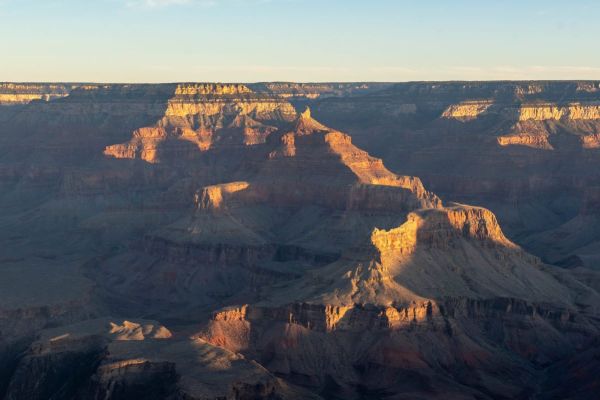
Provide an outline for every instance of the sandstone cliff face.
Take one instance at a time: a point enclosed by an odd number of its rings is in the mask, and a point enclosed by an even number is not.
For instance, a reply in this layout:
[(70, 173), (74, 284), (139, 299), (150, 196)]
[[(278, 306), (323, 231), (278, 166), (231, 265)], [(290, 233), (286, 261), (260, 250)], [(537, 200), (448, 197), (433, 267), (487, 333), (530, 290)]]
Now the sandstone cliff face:
[(490, 101), (474, 101), (472, 102), (463, 102), (459, 104), (454, 104), (448, 107), (442, 114), (442, 118), (450, 118), (464, 121), (476, 119), (479, 115), (485, 113), (490, 107), (493, 103)]
[(232, 183), (222, 184), (205, 187), (201, 193), (196, 193), (195, 199), (196, 207), (200, 209), (219, 209), (227, 199), (236, 193), (245, 190), (249, 188), (249, 183), (245, 182), (234, 182)]
[(398, 250), (404, 254), (409, 254), (416, 249), (416, 244), (433, 247), (448, 247), (453, 239), (460, 238), (474, 239), (483, 243), (514, 249), (518, 247), (505, 237), (499, 226), (495, 216), (488, 210), (479, 208), (456, 206), (438, 211), (422, 212), (415, 212), (407, 215), (407, 222), (400, 227), (388, 231), (375, 229), (370, 240), (381, 253)]
[(554, 150), (554, 146), (550, 142), (551, 138), (565, 132), (580, 136), (581, 148), (594, 148), (595, 137), (600, 119), (600, 109), (596, 101), (572, 103), (566, 105), (542, 103), (512, 103), (508, 102), (496, 103), (492, 101), (468, 101), (457, 104), (450, 105), (442, 114), (442, 119), (455, 119), (463, 122), (474, 121), (481, 117), (493, 118), (492, 115), (506, 123), (513, 121), (514, 125), (510, 128), (510, 133), (496, 137), (499, 145), (504, 146), (524, 146), (533, 148)]
[(566, 106), (550, 105), (525, 105), (521, 107), (519, 115), (519, 121), (530, 120), (536, 120), (540, 121), (547, 120), (559, 120), (563, 119), (576, 120), (596, 120), (600, 119), (600, 106), (596, 104), (585, 104), (577, 103)]
[[(285, 177), (294, 176), (298, 178), (295, 191), (286, 189), (288, 196), (295, 192), (308, 194), (316, 189), (320, 190), (331, 191), (330, 195), (311, 200), (318, 202), (327, 201), (336, 207), (374, 208), (386, 206), (384, 199), (390, 200), (386, 207), (393, 208), (396, 199), (396, 206), (402, 208), (401, 202), (407, 207), (434, 207), (442, 204), (436, 196), (425, 190), (419, 178), (396, 175), (385, 168), (382, 161), (371, 156), (366, 152), (353, 145), (350, 137), (346, 134), (329, 128), (314, 120), (308, 108), (297, 120), (292, 132), (286, 134), (281, 137), (281, 146), (269, 154), (269, 159), (260, 170), (256, 180), (262, 184), (266, 182), (275, 182), (284, 187), (291, 181)], [(395, 193), (386, 197), (386, 192)], [(346, 186), (334, 188), (334, 186)]]
[(501, 136), (497, 138), (499, 145), (504, 146), (523, 146), (538, 149), (543, 149), (552, 150), (553, 148), (548, 139), (548, 136), (544, 135), (539, 136), (535, 135), (520, 134), (516, 135)]
[(585, 135), (581, 137), (582, 147), (586, 149), (595, 149), (600, 148), (600, 134), (592, 134), (588, 135)]
[[(298, 304), (279, 309), (249, 309), (244, 320), (232, 319), (225, 320), (221, 312), (202, 335), (210, 341), (223, 346), (231, 346), (257, 359), (270, 370), (301, 384), (321, 390), (327, 396), (342, 393), (349, 397), (355, 396), (353, 389), (358, 381), (363, 392), (374, 393), (384, 388), (407, 395), (424, 390), (434, 396), (464, 396), (475, 398), (479, 395), (458, 388), (453, 382), (476, 386), (489, 379), (485, 384), (487, 395), (496, 396), (509, 394), (513, 396), (524, 395), (523, 388), (531, 385), (535, 378), (531, 371), (524, 367), (526, 359), (558, 359), (581, 333), (579, 324), (566, 311), (539, 308), (523, 302), (512, 300), (483, 300), (477, 301), (455, 300), (437, 305), (430, 302), (403, 307), (371, 308), (326, 307), (307, 304)], [(500, 376), (495, 368), (498, 364), (508, 368), (502, 375), (502, 384), (493, 381)], [(521, 362), (506, 356), (507, 348), (519, 355)], [(329, 379), (336, 380), (335, 390), (326, 388)], [(477, 319), (482, 324), (476, 327), (468, 321)], [(418, 380), (406, 381), (406, 374)], [(478, 377), (471, 376), (473, 369), (478, 371)], [(483, 331), (488, 340), (481, 341)], [(460, 348), (460, 352), (452, 352), (451, 348)], [(358, 371), (348, 365), (359, 366)]]
[[(194, 159), (199, 152), (203, 152), (220, 143), (232, 145), (254, 145), (264, 143), (269, 135), (276, 130), (276, 126), (268, 125), (294, 120), (295, 110), (291, 104), (281, 99), (265, 93), (256, 93), (244, 85), (219, 85), (215, 84), (193, 85), (177, 85), (173, 97), (168, 100), (164, 115), (154, 126), (142, 128), (135, 131), (130, 142), (106, 147), (105, 155), (117, 158), (138, 158), (151, 163), (159, 162), (162, 158), (166, 160), (175, 158)], [(185, 142), (191, 144), (192, 148), (185, 146)]]

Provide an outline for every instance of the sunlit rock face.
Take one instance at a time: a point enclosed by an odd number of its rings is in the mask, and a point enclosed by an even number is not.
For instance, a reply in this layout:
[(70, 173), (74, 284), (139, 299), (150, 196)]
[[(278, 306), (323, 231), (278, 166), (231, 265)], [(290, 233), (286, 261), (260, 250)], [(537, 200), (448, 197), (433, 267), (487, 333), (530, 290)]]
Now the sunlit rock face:
[(596, 104), (588, 104), (574, 103), (566, 106), (562, 106), (550, 104), (534, 105), (526, 105), (521, 107), (519, 115), (519, 121), (532, 120), (540, 121), (551, 120), (559, 120), (563, 119), (568, 120), (600, 120), (600, 105)]
[(489, 101), (476, 101), (462, 102), (458, 104), (453, 104), (448, 107), (442, 114), (442, 118), (455, 119), (464, 121), (476, 119), (479, 115), (485, 113), (490, 107), (493, 103)]
[(48, 101), (59, 98), (68, 96), (69, 93), (73, 86), (64, 84), (28, 84), (6, 83), (0, 83), (0, 106), (28, 104), (33, 101)]
[(256, 93), (244, 85), (229, 85), (207, 84), (199, 85), (177, 85), (173, 97), (168, 100), (164, 115), (154, 126), (141, 128), (135, 131), (132, 138), (128, 143), (107, 146), (103, 154), (117, 158), (137, 158), (153, 163), (169, 157), (193, 159), (200, 152), (205, 151), (216, 145), (254, 145), (264, 143), (270, 134), (277, 130), (277, 124), (283, 121), (292, 121), (297, 114), (290, 103), (272, 95), (264, 93)]
[[(335, 126), (351, 135), (355, 144), (385, 161), (390, 169), (420, 177), (426, 186), (444, 199), (486, 206), (496, 213), (509, 236), (522, 239), (527, 248), (543, 258), (555, 252), (554, 244), (540, 236), (544, 231), (555, 229), (576, 217), (587, 187), (597, 186), (600, 179), (596, 167), (600, 120), (598, 114), (600, 91), (598, 81), (580, 82), (481, 82), (413, 83), (397, 84), (374, 93), (315, 100), (312, 105), (313, 114), (323, 122)], [(392, 107), (408, 103), (416, 104), (416, 112), (411, 115), (392, 112)], [(573, 244), (563, 243), (559, 247), (574, 248)], [(592, 245), (583, 252), (594, 252)], [(565, 251), (562, 258), (573, 256)], [(563, 241), (557, 234), (555, 241)]]
[(571, 391), (588, 397), (595, 377), (600, 308), (599, 241), (598, 113), (599, 82), (428, 82), (400, 84), (343, 83), (263, 83), (249, 84), (181, 83), (158, 85), (97, 84), (3, 85), (0, 93), (12, 96), (0, 115), (0, 398), (103, 398), (239, 399), (370, 398), (555, 398)]

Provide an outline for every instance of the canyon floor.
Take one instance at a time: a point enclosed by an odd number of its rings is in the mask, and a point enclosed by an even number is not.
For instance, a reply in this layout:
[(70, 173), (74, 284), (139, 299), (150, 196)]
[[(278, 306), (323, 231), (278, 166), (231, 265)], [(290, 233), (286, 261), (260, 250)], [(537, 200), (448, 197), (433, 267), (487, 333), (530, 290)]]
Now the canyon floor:
[(600, 391), (600, 130), (600, 81), (564, 82), (497, 82), (174, 84), (0, 84), (0, 399), (594, 399)]

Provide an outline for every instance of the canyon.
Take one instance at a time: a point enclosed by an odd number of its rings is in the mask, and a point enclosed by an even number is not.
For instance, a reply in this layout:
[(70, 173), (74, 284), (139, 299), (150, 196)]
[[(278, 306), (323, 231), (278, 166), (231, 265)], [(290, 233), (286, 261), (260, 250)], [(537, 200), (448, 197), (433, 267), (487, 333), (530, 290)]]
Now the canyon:
[(598, 391), (600, 307), (600, 81), (524, 82), (297, 83), (52, 84), (0, 83), (0, 399), (57, 399), (515, 399), (594, 398)]

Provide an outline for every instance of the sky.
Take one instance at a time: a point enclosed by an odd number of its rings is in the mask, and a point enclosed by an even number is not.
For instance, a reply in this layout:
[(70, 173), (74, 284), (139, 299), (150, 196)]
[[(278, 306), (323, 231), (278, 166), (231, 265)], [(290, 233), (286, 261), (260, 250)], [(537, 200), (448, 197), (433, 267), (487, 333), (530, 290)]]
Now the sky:
[(600, 0), (303, 0), (0, 0), (0, 81), (141, 82), (217, 81), (222, 82), (295, 81), (385, 81), (539, 79), (600, 79)]

